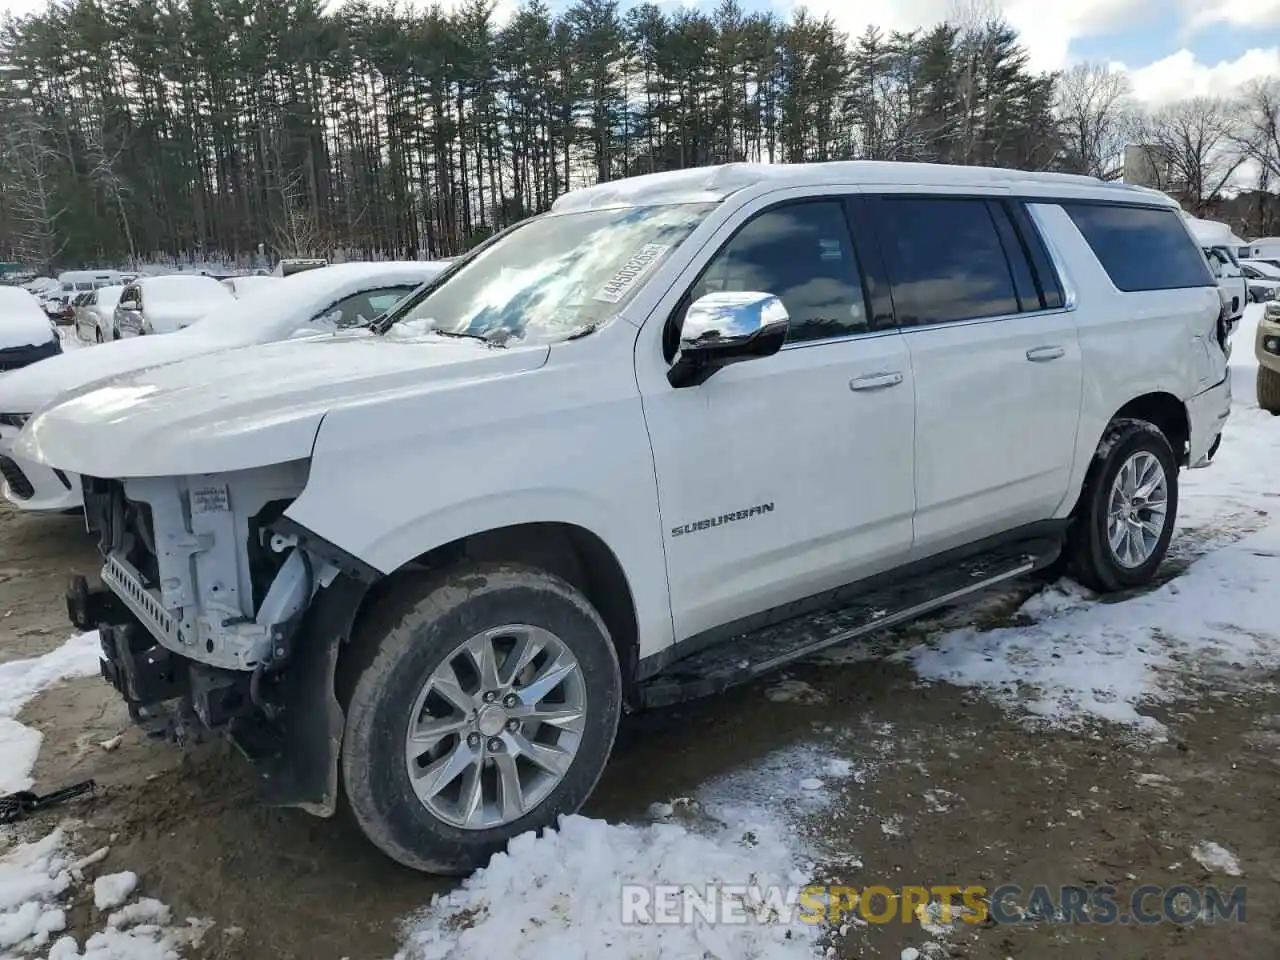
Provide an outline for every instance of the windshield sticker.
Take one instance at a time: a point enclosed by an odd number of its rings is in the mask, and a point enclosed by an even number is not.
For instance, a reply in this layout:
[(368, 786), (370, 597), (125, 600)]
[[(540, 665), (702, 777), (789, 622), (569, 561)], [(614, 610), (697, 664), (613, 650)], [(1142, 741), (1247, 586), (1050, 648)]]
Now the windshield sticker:
[(670, 249), (670, 245), (649, 243), (642, 246), (594, 296), (594, 300), (612, 303), (617, 303), (624, 297), (633, 285), (651, 269), (660, 257)]

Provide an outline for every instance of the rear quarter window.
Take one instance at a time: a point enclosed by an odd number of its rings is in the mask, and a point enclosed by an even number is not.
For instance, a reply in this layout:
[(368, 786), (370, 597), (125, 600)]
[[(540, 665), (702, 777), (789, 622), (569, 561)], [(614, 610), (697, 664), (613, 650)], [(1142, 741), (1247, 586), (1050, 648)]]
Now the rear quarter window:
[(1151, 291), (1210, 286), (1215, 284), (1204, 255), (1188, 233), (1177, 212), (1167, 209), (1154, 209), (1122, 205), (1077, 202), (1061, 204), (1083, 236), (1116, 287), (1125, 292)]

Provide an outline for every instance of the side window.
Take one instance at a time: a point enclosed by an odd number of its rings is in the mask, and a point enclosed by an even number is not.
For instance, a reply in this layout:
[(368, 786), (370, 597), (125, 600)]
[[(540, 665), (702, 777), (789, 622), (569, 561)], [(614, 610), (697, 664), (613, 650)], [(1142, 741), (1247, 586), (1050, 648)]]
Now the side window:
[(910, 198), (884, 197), (880, 200), (878, 223), (899, 322), (903, 325), (942, 323), (1014, 314), (1020, 310), (1018, 293), (997, 225), (984, 199)]
[(373, 314), (366, 319), (373, 319), (389, 310), (415, 288), (408, 286), (389, 288), (379, 291), (374, 291), (369, 294), (369, 305)]
[(708, 293), (750, 291), (770, 293), (780, 298), (790, 315), (789, 342), (819, 340), (868, 331), (868, 310), (842, 200), (820, 200), (791, 203), (765, 210), (748, 221), (714, 256), (686, 297), (685, 305)]
[(315, 329), (339, 329), (369, 322), (382, 314), (416, 287), (408, 284), (361, 292), (347, 297), (329, 306), (309, 322), (308, 327)]
[(1125, 292), (1149, 291), (1210, 286), (1215, 282), (1204, 255), (1192, 239), (1177, 212), (1169, 209), (1155, 209), (1114, 204), (1073, 202), (1060, 204), (1080, 231), (1116, 287)]

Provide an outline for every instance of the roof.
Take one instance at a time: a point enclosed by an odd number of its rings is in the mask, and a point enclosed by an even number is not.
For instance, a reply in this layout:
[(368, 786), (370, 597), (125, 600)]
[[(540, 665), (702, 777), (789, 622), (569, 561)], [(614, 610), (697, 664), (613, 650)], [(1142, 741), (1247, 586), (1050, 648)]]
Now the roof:
[(1198, 243), (1207, 246), (1224, 246), (1237, 247), (1246, 245), (1245, 241), (1235, 235), (1230, 226), (1222, 222), (1188, 216), (1187, 221), (1188, 227)]
[(908, 162), (859, 161), (788, 164), (732, 163), (629, 177), (575, 190), (556, 199), (551, 208), (555, 213), (650, 203), (717, 202), (742, 189), (759, 186), (886, 185), (1001, 187), (1034, 193), (1050, 192), (1064, 187), (1079, 188), (1118, 199), (1174, 206), (1175, 202), (1157, 191), (1144, 191), (1127, 184), (1103, 181), (1095, 177), (1061, 173), (1033, 172), (999, 168)]

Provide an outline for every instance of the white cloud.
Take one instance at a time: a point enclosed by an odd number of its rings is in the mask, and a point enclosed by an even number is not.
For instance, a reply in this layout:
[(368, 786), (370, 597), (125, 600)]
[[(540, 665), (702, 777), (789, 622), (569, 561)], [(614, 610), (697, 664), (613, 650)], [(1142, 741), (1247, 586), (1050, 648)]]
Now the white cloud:
[(1182, 0), (1181, 4), (1188, 30), (1194, 31), (1218, 25), (1237, 27), (1271, 27), (1280, 26), (1280, 0)]
[(1251, 80), (1269, 76), (1280, 76), (1280, 46), (1263, 49), (1249, 49), (1234, 61), (1223, 61), (1212, 65), (1200, 63), (1189, 50), (1184, 49), (1144, 67), (1129, 69), (1133, 94), (1138, 99), (1148, 103), (1164, 103), (1192, 96), (1230, 96)]

